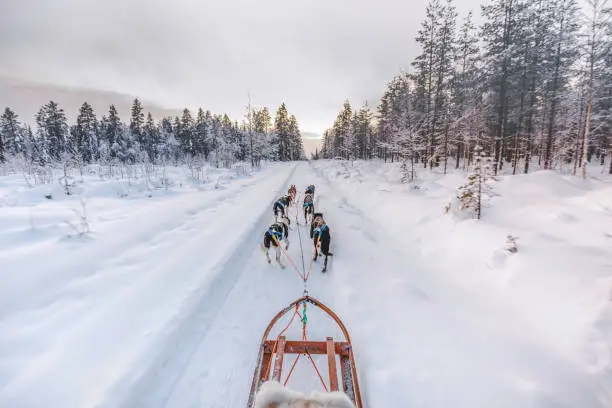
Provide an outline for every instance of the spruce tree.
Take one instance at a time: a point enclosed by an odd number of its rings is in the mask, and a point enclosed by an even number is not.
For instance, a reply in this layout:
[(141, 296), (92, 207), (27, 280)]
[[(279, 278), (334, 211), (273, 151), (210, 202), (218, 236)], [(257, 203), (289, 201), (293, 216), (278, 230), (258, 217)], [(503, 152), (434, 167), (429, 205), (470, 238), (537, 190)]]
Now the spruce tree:
[(143, 143), (143, 137), (144, 135), (143, 128), (145, 120), (145, 117), (142, 105), (138, 98), (135, 98), (132, 105), (129, 129), (130, 134), (132, 140), (137, 142), (142, 145)]
[(41, 151), (40, 156), (41, 163), (46, 163), (50, 160), (59, 162), (62, 155), (66, 150), (66, 143), (69, 130), (64, 112), (55, 101), (51, 101), (40, 109), (36, 116), (37, 130), (37, 136), (40, 142)]
[(100, 141), (105, 147), (102, 149), (108, 151), (111, 159), (117, 157), (117, 152), (119, 149), (119, 143), (123, 138), (123, 125), (116, 109), (114, 105), (110, 105), (108, 117), (104, 117), (101, 124)]
[(489, 198), (491, 192), (491, 188), (488, 182), (493, 179), (493, 164), (490, 156), (484, 154), (483, 148), (477, 144), (474, 149), (474, 165), (472, 173), (468, 177), (468, 183), (459, 187), (457, 197), (460, 203), (460, 210), (468, 210), (472, 211), (477, 219), (480, 219), (482, 214), (482, 208)]
[(287, 109), (285, 103), (282, 103), (277, 111), (274, 123), (274, 131), (276, 135), (278, 148), (278, 160), (283, 161), (287, 161), (291, 160), (290, 153), (290, 136), (289, 119)]
[(3, 144), (3, 151), (5, 156), (18, 154), (24, 152), (24, 145), (20, 127), (18, 120), (18, 115), (13, 112), (9, 107), (6, 107), (3, 113), (0, 117), (0, 138)]
[(157, 163), (159, 156), (160, 134), (159, 130), (156, 125), (150, 112), (148, 112), (145, 123), (143, 129), (143, 145), (142, 147), (146, 153), (148, 158), (152, 163)]
[(99, 139), (99, 132), (97, 119), (92, 107), (85, 101), (80, 108), (77, 116), (76, 123), (71, 132), (72, 139), (70, 143), (71, 149), (71, 153), (73, 157), (78, 158), (80, 162), (89, 163), (99, 158), (99, 151), (98, 147)]
[(178, 133), (178, 136), (181, 147), (185, 153), (194, 156), (194, 136), (193, 138), (194, 130), (194, 122), (189, 109), (185, 108), (183, 111), (180, 121), (180, 125)]
[(196, 155), (200, 155), (207, 159), (208, 157), (208, 130), (210, 113), (206, 114), (201, 107), (197, 114), (195, 125), (193, 133), (193, 139), (194, 151)]

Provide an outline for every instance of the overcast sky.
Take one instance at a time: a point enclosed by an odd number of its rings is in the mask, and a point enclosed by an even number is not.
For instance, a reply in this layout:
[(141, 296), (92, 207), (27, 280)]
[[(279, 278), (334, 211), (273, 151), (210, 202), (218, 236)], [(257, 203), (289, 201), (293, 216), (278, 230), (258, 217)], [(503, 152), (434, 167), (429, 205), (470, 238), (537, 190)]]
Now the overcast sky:
[[(401, 69), (407, 67), (417, 52), (414, 37), (424, 16), (426, 0), (45, 0), (0, 0), (0, 75), (57, 84), (115, 91), (145, 98), (168, 107), (202, 107), (218, 113), (227, 112), (235, 118), (242, 118), (249, 88), (254, 105), (276, 107), (282, 100), (297, 117), (303, 130), (321, 132), (330, 125), (345, 98), (359, 105), (365, 100), (375, 101), (381, 94), (385, 82)], [(481, 0), (455, 0), (460, 16), (472, 9), (478, 14)]]

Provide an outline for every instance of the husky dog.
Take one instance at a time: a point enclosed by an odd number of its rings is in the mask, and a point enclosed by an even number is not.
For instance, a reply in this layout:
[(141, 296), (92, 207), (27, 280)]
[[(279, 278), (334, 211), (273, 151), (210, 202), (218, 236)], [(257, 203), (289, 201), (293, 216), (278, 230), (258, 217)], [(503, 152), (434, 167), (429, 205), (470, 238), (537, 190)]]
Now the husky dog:
[(308, 186), (305, 191), (305, 194), (312, 194), (314, 197), (315, 190), (315, 186), (312, 184)]
[(312, 215), (314, 212), (313, 194), (309, 193), (308, 193), (306, 194), (305, 195), (303, 205), (304, 209), (304, 213), (305, 223), (309, 222), (308, 221), (308, 215)]
[(324, 263), (323, 272), (327, 270), (328, 257), (334, 255), (329, 250), (331, 241), (331, 237), (329, 228), (324, 219), (322, 213), (316, 213), (314, 215), (310, 230), (310, 236), (313, 240), (314, 248), (314, 261), (316, 261), (319, 255), (325, 256)]
[(295, 201), (296, 196), (297, 192), (296, 187), (293, 183), (288, 190), (288, 196), (292, 197), (291, 198), (291, 201)]
[(287, 215), (287, 208), (290, 204), (291, 200), (290, 196), (283, 196), (276, 201), (273, 206), (273, 214), (278, 221), (279, 213), (282, 217)]
[(283, 387), (278, 381), (266, 381), (261, 387), (255, 398), (254, 408), (356, 408), (347, 395), (340, 391), (320, 393), (321, 392), (312, 392), (310, 396), (306, 397), (302, 394)]
[(285, 242), (285, 251), (289, 246), (289, 238), (288, 240), (290, 219), (284, 215), (281, 215), (280, 220), (272, 224), (264, 234), (264, 238), (263, 242), (260, 246), (261, 250), (265, 253), (268, 264), (272, 263), (269, 254), (270, 247), (273, 246), (276, 252), (276, 260), (283, 269), (284, 267), (280, 260), (281, 254), (281, 250), (279, 246), (283, 242)]

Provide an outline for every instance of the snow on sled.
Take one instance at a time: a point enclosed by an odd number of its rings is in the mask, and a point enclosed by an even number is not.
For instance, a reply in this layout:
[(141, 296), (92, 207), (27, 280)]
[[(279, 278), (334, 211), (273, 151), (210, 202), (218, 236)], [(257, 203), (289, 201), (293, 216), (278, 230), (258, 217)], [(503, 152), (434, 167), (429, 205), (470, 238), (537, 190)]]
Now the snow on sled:
[[(347, 329), (336, 314), (330, 309), (319, 301), (307, 295), (287, 306), (274, 317), (266, 329), (261, 341), (258, 358), (252, 382), (247, 408), (253, 408), (256, 395), (265, 382), (271, 380), (277, 381), (282, 384), (284, 356), (292, 354), (298, 355), (290, 369), (284, 382), (286, 384), (301, 356), (305, 356), (312, 363), (319, 378), (326, 391), (343, 391), (357, 408), (363, 408), (352, 347)], [(325, 341), (311, 341), (306, 338), (306, 304), (313, 305), (322, 311), (334, 321), (343, 334), (345, 341), (336, 341), (331, 337), (327, 337)], [(301, 341), (287, 340), (284, 335), (296, 316), (301, 319), (303, 327), (303, 336)], [(268, 338), (275, 324), (285, 315), (293, 310), (294, 312), (288, 325), (279, 334), (274, 340)], [(326, 384), (311, 355), (327, 355), (327, 361), (329, 384)], [(298, 312), (301, 305), (304, 311), (302, 315)], [(338, 364), (340, 368), (340, 378), (338, 374)]]

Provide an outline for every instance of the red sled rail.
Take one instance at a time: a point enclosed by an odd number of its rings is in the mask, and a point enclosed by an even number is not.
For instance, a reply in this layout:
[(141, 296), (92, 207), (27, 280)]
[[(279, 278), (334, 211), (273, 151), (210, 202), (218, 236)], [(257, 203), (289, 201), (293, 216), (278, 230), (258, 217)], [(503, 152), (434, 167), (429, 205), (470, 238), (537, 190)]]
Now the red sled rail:
[[(263, 383), (271, 379), (281, 382), (284, 357), (289, 354), (297, 354), (298, 358), (289, 372), (290, 376), (301, 354), (307, 356), (313, 364), (318, 375), (322, 382), (325, 389), (329, 391), (339, 391), (339, 386), (336, 357), (339, 357), (341, 376), (342, 390), (353, 402), (356, 408), (364, 408), (361, 397), (358, 381), (354, 356), (349, 334), (343, 323), (333, 311), (319, 301), (309, 296), (305, 296), (293, 302), (277, 314), (272, 320), (266, 329), (261, 341), (259, 353), (250, 391), (247, 408), (254, 407), (255, 396)], [(287, 313), (305, 303), (311, 304), (322, 310), (334, 320), (344, 335), (346, 341), (336, 341), (331, 337), (327, 337), (325, 341), (308, 341), (304, 333), (304, 338), (300, 341), (287, 340), (283, 334), (290, 325), (286, 327), (276, 339), (268, 339), (269, 334), (276, 323)], [(328, 355), (329, 385), (326, 385), (311, 356), (313, 354)], [(271, 364), (274, 360), (273, 370)]]

